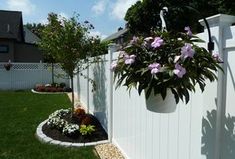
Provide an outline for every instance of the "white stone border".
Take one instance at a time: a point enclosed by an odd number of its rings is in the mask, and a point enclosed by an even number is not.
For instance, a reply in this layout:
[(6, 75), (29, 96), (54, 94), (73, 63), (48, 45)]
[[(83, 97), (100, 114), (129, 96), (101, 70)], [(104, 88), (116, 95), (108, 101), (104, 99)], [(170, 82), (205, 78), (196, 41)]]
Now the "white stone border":
[(44, 121), (38, 125), (37, 129), (36, 130), (36, 136), (41, 142), (46, 143), (57, 145), (65, 147), (74, 147), (91, 146), (100, 144), (109, 143), (109, 141), (108, 140), (104, 140), (95, 142), (84, 143), (80, 143), (64, 142), (56, 140), (54, 140), (51, 138), (45, 135), (42, 130), (42, 126), (48, 121), (46, 120)]
[(33, 89), (31, 89), (32, 94), (33, 93), (40, 94), (65, 94), (70, 92), (40, 92), (36, 91)]

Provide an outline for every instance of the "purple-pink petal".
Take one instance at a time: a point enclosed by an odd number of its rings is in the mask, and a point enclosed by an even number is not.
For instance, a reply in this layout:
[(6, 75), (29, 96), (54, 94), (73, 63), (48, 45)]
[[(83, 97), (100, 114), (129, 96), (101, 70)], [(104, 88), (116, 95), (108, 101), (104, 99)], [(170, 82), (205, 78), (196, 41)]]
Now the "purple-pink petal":
[(131, 64), (135, 62), (135, 60), (133, 59), (126, 59), (125, 62), (125, 64)]
[(133, 36), (132, 40), (129, 42), (132, 44), (136, 44), (138, 42), (139, 38), (135, 36)]
[(125, 64), (131, 64), (135, 62), (136, 55), (125, 55), (124, 59), (125, 57)]
[(153, 68), (151, 71), (151, 74), (155, 74), (161, 71), (157, 68)]
[(218, 62), (223, 62), (222, 58), (220, 57), (218, 53), (213, 53), (212, 56), (214, 59), (215, 60)]
[(151, 43), (151, 45), (153, 48), (157, 48), (161, 46), (163, 43), (164, 42), (163, 39), (162, 39), (159, 37), (155, 37), (154, 41)]
[(181, 55), (183, 59), (190, 58), (192, 58), (193, 57), (195, 53), (194, 48), (193, 50), (191, 44), (185, 43), (185, 44), (181, 49)]
[(174, 74), (178, 76), (176, 77), (182, 78), (186, 73), (186, 69), (179, 64), (177, 64), (179, 63), (175, 64), (175, 69), (173, 71)]
[(112, 72), (113, 71), (116, 69), (117, 65), (117, 61), (113, 61), (110, 68)]
[(148, 66), (149, 70), (151, 70), (151, 74), (155, 74), (159, 72), (160, 72), (161, 66), (159, 63), (153, 63)]
[(193, 35), (191, 30), (189, 26), (188, 26), (183, 29), (186, 31), (188, 32), (186, 34), (191, 37)]

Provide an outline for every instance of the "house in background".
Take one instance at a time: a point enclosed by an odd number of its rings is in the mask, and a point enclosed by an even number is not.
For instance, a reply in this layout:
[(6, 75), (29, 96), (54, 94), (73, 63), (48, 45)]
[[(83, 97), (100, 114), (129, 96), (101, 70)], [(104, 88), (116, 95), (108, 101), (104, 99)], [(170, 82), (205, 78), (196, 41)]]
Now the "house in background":
[(125, 42), (126, 42), (128, 38), (129, 32), (127, 28), (124, 28), (124, 29), (120, 27), (117, 32), (105, 38), (103, 41), (110, 41), (116, 44), (121, 45)]
[(10, 60), (13, 62), (26, 62), (32, 63), (36, 62), (37, 63), (43, 60), (42, 51), (38, 49), (37, 43), (38, 43), (40, 39), (28, 29), (27, 28), (23, 26), (22, 13), (23, 12), (15, 11), (10, 11), (0, 10), (0, 62), (6, 62)]

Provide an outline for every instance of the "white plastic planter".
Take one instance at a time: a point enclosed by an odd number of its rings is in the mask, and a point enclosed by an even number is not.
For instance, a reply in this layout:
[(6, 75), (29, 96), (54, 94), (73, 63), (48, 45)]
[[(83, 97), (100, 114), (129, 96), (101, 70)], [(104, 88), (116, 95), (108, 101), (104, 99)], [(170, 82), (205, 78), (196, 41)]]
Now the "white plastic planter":
[(150, 98), (146, 99), (146, 106), (149, 111), (160, 113), (170, 113), (175, 112), (176, 108), (176, 104), (174, 96), (170, 90), (168, 90), (167, 93), (167, 95), (165, 99), (163, 100), (161, 95), (160, 94), (154, 95), (154, 93), (152, 92), (149, 97)]

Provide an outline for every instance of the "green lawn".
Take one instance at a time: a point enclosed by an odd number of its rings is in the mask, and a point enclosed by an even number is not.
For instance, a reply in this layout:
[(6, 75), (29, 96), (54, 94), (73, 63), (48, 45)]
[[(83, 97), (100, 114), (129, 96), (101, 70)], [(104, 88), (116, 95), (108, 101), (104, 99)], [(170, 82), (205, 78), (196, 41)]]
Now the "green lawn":
[(56, 110), (61, 108), (65, 108), (69, 107), (71, 103), (66, 95), (43, 95), (33, 94), (29, 92), (0, 92), (0, 159), (99, 159), (94, 152), (94, 147), (72, 148), (67, 148), (59, 147), (54, 145), (44, 144), (38, 141), (35, 137), (35, 132), (38, 124), (47, 118), (49, 114)]

